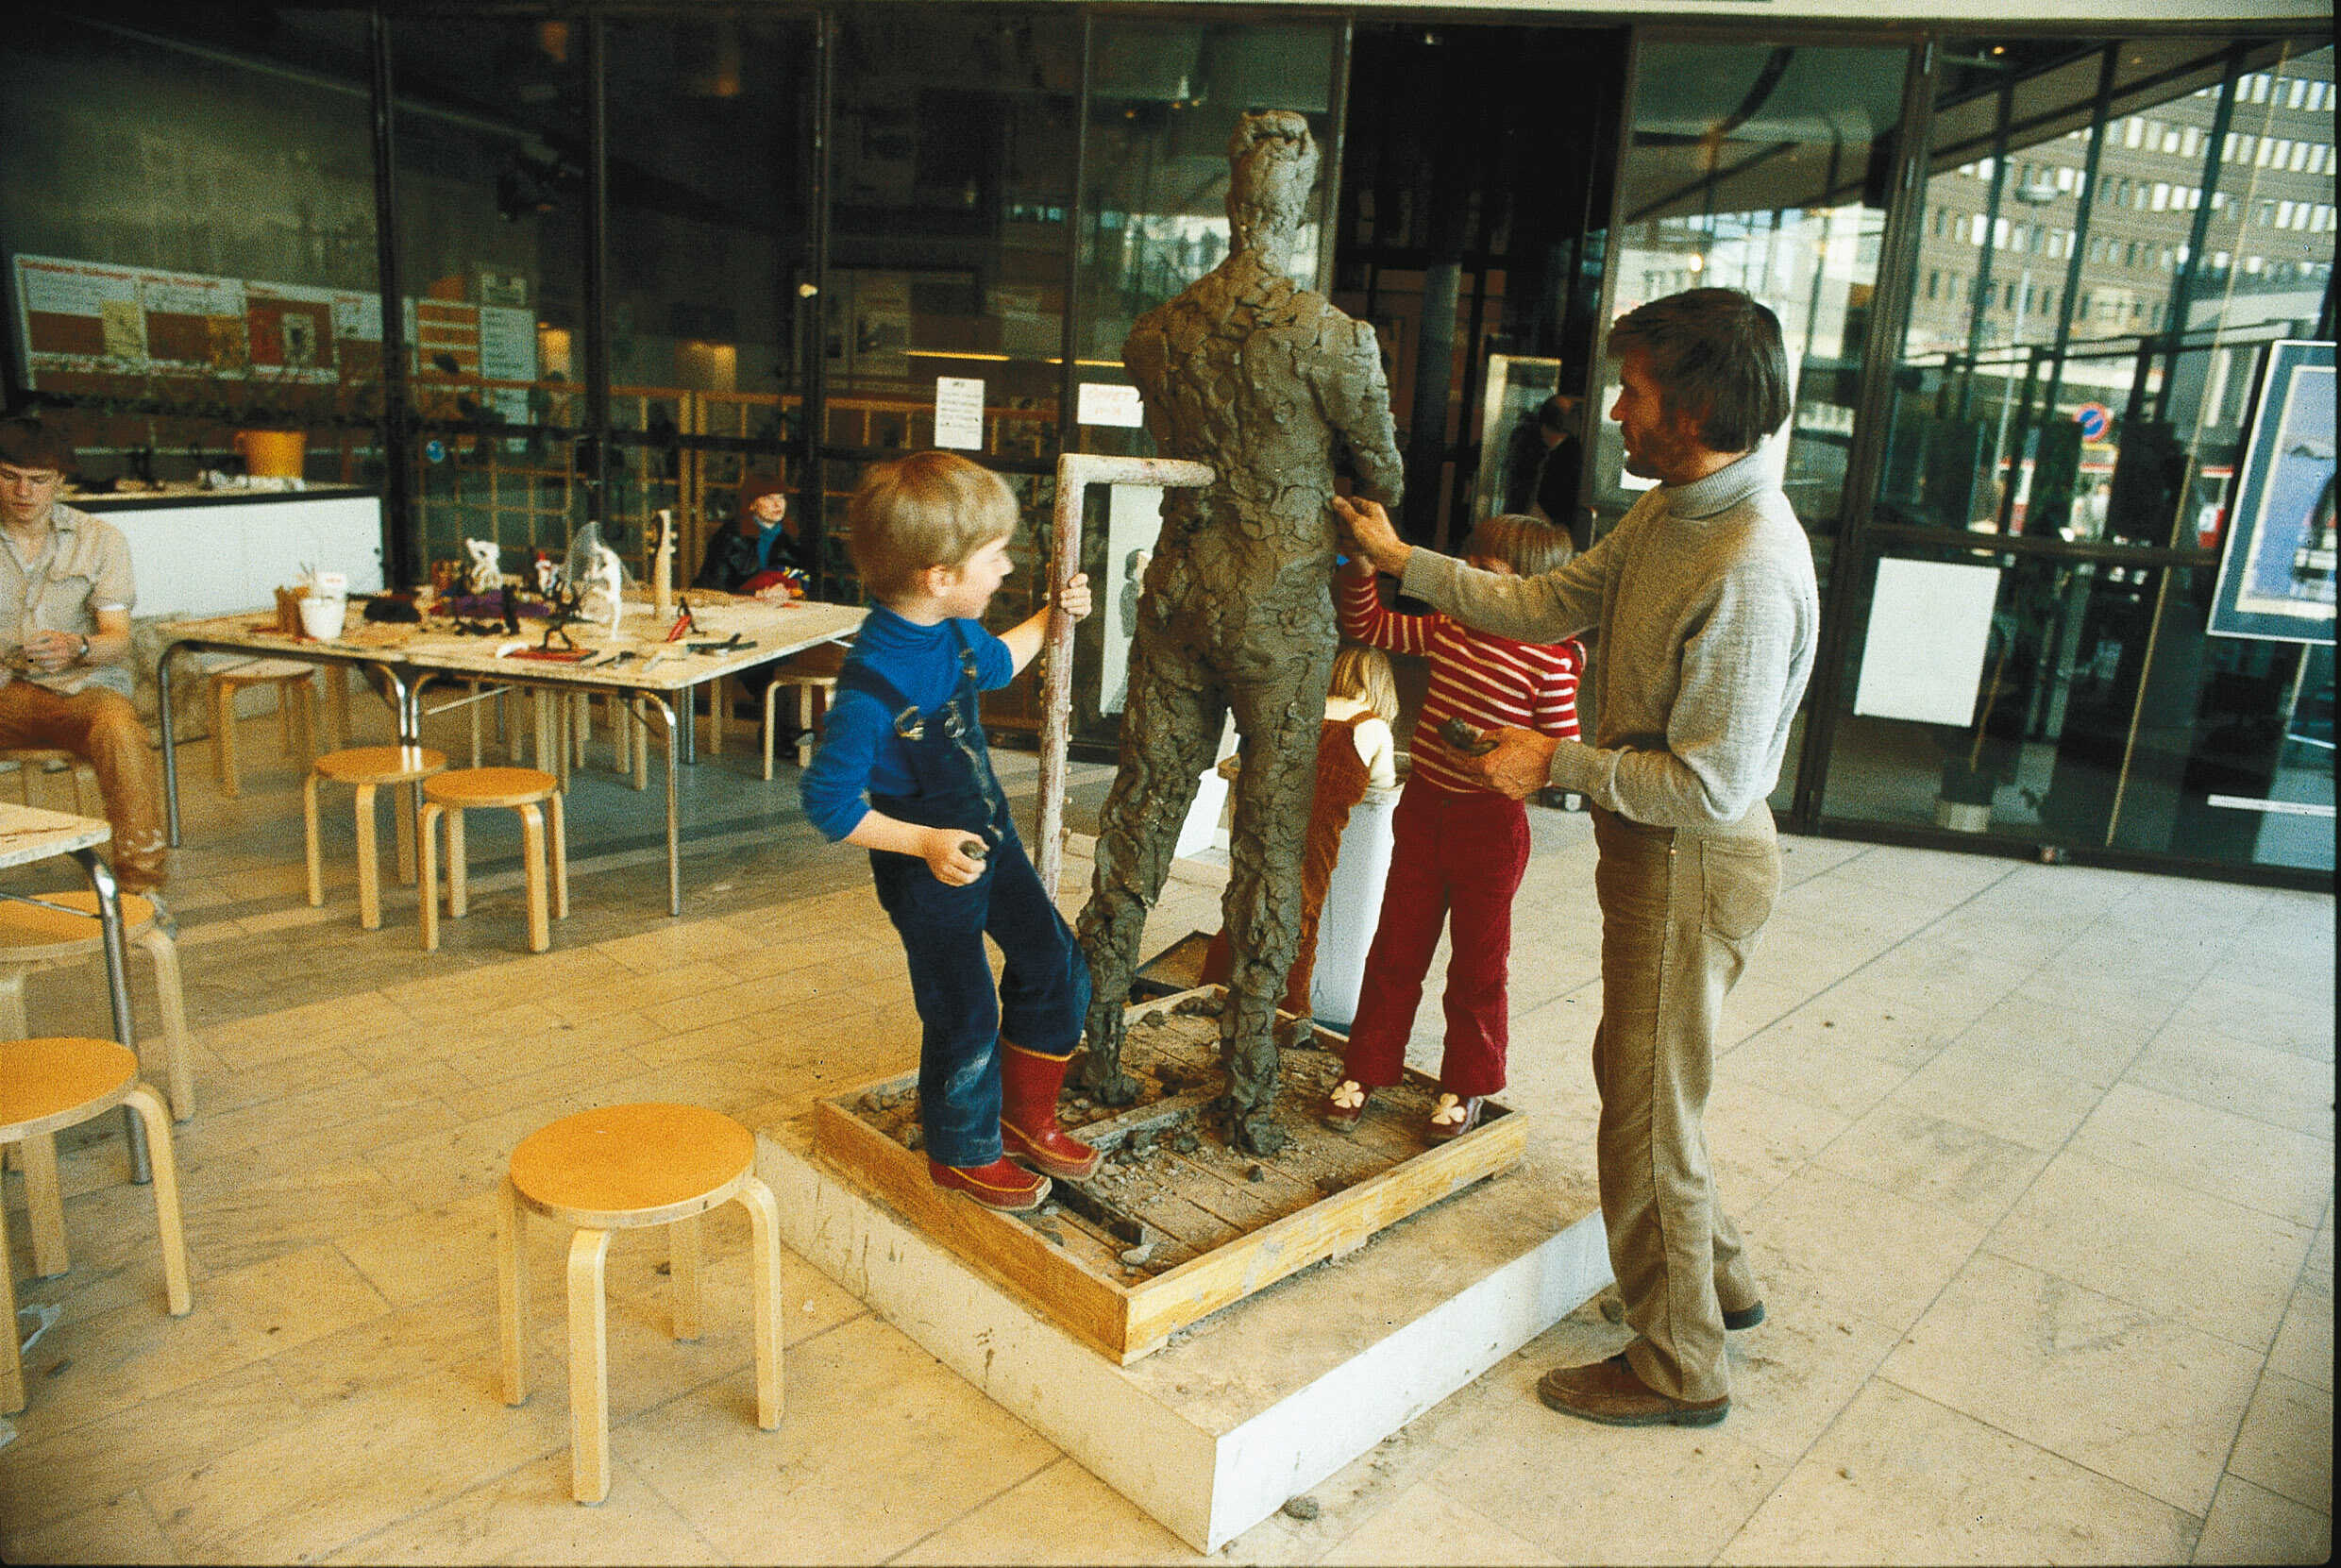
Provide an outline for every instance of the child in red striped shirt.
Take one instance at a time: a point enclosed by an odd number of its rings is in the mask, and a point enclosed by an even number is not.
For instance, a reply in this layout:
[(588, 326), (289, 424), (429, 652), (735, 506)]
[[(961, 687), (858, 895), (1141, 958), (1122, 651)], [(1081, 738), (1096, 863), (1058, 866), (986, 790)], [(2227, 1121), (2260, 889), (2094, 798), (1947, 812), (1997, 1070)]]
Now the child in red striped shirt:
[[(1504, 1087), (1508, 1037), (1507, 978), (1512, 901), (1524, 874), (1529, 840), (1524, 805), (1491, 789), (1459, 763), (1480, 733), (1512, 726), (1560, 738), (1576, 738), (1575, 694), (1585, 657), (1579, 643), (1530, 644), (1472, 629), (1442, 615), (1400, 615), (1380, 604), (1372, 565), (1353, 557), (1337, 582), (1338, 610), (1343, 636), (1392, 652), (1427, 655), (1431, 680), (1411, 745), (1412, 769), (1393, 817), (1393, 856), (1339, 1082), (1320, 1113), (1324, 1124), (1339, 1133), (1354, 1130), (1374, 1090), (1402, 1081), (1405, 1049), (1442, 924), (1450, 929), (1452, 952), (1443, 999), (1446, 1029), (1439, 1094), (1424, 1134), (1433, 1143), (1447, 1140), (1477, 1125), (1484, 1098)], [(1574, 554), (1567, 531), (1521, 514), (1498, 514), (1478, 524), (1466, 545), (1469, 565), (1507, 575), (1536, 576), (1557, 569)]]

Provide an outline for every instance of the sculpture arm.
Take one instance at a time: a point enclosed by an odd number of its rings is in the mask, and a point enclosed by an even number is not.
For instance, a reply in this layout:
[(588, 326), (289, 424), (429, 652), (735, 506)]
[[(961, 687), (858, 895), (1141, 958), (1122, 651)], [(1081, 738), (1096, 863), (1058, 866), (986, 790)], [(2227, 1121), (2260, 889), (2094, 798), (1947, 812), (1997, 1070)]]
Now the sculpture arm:
[(1330, 312), (1336, 317), (1323, 334), (1330, 352), (1317, 374), (1320, 409), (1338, 438), (1359, 494), (1393, 505), (1404, 497), (1404, 466), (1396, 447), (1394, 424), (1377, 340), (1370, 325)]

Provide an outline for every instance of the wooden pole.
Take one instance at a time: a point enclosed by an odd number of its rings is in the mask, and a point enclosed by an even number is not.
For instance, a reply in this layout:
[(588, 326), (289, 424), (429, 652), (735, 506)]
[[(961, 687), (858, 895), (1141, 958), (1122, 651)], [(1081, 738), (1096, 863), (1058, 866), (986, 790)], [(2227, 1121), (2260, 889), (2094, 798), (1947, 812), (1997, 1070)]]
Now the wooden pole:
[(1059, 456), (1049, 589), (1051, 615), (1044, 649), (1040, 773), (1036, 835), (1036, 870), (1051, 898), (1057, 893), (1064, 858), (1064, 804), (1069, 737), (1074, 622), (1057, 607), (1064, 587), (1080, 568), (1084, 502), (1087, 486), (1096, 483), (1145, 485), (1159, 488), (1199, 488), (1216, 481), (1216, 471), (1207, 464), (1173, 459), (1066, 453)]

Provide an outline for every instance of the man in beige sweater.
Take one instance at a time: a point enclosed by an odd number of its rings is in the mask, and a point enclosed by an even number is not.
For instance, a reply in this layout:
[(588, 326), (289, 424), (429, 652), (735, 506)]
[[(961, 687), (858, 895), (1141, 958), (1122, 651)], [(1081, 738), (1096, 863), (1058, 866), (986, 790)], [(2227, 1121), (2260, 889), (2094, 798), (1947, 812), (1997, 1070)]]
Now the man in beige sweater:
[(1608, 1425), (1712, 1425), (1730, 1408), (1725, 1332), (1760, 1324), (1764, 1309), (1736, 1231), (1717, 1202), (1702, 1126), (1720, 1009), (1769, 916), (1779, 882), (1778, 850), (1768, 805), (1815, 654), (1819, 602), (1805, 533), (1756, 448), (1787, 419), (1792, 396), (1778, 323), (1771, 311), (1738, 291), (1701, 289), (1658, 300), (1621, 318), (1609, 337), (1624, 389), (1609, 413), (1622, 429), (1627, 471), (1657, 481), (1605, 539), (1558, 571), (1527, 580), (1491, 576), (1401, 541), (1377, 505), (1337, 501), (1361, 553), (1431, 605), (1486, 632), (1545, 643), (1596, 629), (1596, 733), (1589, 744), (1507, 728), (1480, 765), (1494, 786), (1520, 799), (1549, 784), (1588, 796), (1594, 813), (1605, 1008), (1594, 1039), (1600, 1192), (1617, 1288), (1635, 1339), (1619, 1357), (1546, 1374), (1539, 1396), (1553, 1408)]

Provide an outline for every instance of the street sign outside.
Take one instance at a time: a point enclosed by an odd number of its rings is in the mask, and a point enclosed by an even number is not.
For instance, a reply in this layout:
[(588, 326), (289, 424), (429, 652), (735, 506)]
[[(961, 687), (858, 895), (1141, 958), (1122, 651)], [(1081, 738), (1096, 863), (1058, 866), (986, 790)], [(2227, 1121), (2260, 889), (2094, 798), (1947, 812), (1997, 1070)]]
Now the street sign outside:
[(2113, 417), (2111, 409), (2100, 403), (2092, 402), (2080, 405), (2076, 411), (2074, 418), (2080, 426), (2084, 440), (2095, 442), (2103, 440), (2110, 429)]

